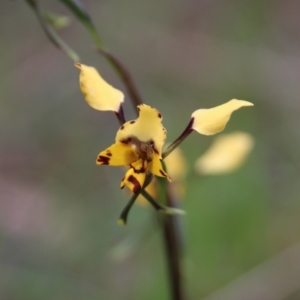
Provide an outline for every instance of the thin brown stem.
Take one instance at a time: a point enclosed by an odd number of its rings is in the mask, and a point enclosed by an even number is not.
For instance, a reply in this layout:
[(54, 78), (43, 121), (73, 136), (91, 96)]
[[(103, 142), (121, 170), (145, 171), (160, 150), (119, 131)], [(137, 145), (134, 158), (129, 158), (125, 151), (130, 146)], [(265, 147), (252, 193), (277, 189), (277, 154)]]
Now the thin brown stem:
[(192, 127), (194, 120), (194, 118), (192, 118), (187, 126), (180, 136), (171, 144), (168, 147), (163, 153), (162, 156), (162, 158), (166, 158), (175, 148), (179, 146), (188, 135), (193, 131)]
[(118, 112), (115, 112), (116, 115), (121, 126), (126, 122), (123, 109), (122, 104), (121, 104)]
[(121, 62), (121, 61), (112, 54), (106, 50), (98, 47), (95, 47), (96, 51), (103, 55), (109, 62), (113, 67), (123, 82), (131, 99), (134, 106), (135, 107), (143, 103), (142, 99), (134, 83), (133, 79), (131, 75), (127, 69)]
[[(168, 262), (169, 276), (172, 296), (171, 300), (186, 300), (183, 282), (183, 278), (181, 262), (183, 249), (183, 243), (182, 243), (179, 220), (179, 215), (165, 215), (163, 219), (163, 230), (165, 246), (166, 253), (166, 257)], [(174, 201), (169, 193), (167, 195), (167, 205), (170, 207), (176, 207)]]

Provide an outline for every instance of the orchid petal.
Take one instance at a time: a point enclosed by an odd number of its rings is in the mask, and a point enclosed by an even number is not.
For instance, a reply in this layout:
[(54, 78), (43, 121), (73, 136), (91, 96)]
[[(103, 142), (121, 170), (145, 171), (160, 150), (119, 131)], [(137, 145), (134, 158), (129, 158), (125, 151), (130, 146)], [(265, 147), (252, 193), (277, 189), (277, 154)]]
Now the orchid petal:
[(119, 112), (120, 107), (122, 102), (124, 102), (124, 94), (120, 91), (109, 84), (101, 77), (97, 70), (93, 67), (78, 63), (74, 65), (81, 70), (79, 82), (80, 82), (80, 87), (86, 101), (91, 107), (97, 110), (104, 111), (112, 111)]
[(226, 103), (213, 108), (207, 109), (200, 109), (193, 112), (192, 116), (193, 120), (192, 129), (204, 135), (213, 135), (222, 131), (225, 127), (230, 118), (232, 113), (236, 110), (240, 109), (241, 107), (252, 106), (254, 105), (249, 102), (242, 100), (232, 99)]
[(134, 162), (134, 161), (138, 160), (138, 157), (134, 150), (132, 146), (126, 144), (120, 143), (115, 143), (103, 151), (99, 153), (96, 162), (98, 165), (102, 165), (123, 166), (127, 166)]

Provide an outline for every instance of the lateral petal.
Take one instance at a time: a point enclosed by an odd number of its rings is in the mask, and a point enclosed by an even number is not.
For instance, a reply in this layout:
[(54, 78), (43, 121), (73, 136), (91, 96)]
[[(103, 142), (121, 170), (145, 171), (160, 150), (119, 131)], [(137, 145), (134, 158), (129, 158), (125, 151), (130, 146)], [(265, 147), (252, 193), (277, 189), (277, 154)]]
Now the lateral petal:
[(242, 100), (232, 99), (226, 103), (213, 108), (207, 109), (201, 109), (197, 110), (192, 114), (192, 118), (194, 118), (192, 129), (204, 135), (213, 135), (222, 131), (225, 127), (230, 118), (232, 113), (236, 110), (240, 109), (241, 107), (252, 106), (254, 105), (249, 102)]
[(125, 166), (128, 166), (135, 161), (138, 160), (138, 157), (132, 146), (122, 143), (115, 143), (103, 151), (99, 153), (96, 160), (96, 164), (99, 165)]
[(147, 169), (153, 174), (160, 177), (164, 177), (167, 178), (171, 183), (171, 180), (167, 173), (163, 170), (162, 164), (158, 154), (157, 153), (153, 153), (152, 161), (148, 163)]

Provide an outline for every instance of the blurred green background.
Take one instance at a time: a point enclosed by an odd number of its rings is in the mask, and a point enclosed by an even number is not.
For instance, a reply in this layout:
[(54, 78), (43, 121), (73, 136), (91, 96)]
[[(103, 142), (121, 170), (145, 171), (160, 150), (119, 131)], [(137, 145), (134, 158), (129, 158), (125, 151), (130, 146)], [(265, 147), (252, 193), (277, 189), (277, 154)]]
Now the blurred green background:
[[(130, 70), (146, 103), (155, 107), (163, 114), (169, 142), (173, 141), (187, 124), (193, 110), (218, 105), (234, 98), (252, 101), (256, 106), (235, 113), (225, 131), (243, 130), (255, 135), (255, 147), (245, 165), (233, 174), (200, 178), (191, 172), (187, 184), (187, 194), (183, 206), (187, 213), (183, 219), (186, 242), (185, 268), (187, 289), (190, 299), (289, 299), (300, 299), (300, 202), (299, 172), (300, 126), (299, 82), (300, 74), (300, 1), (253, 0), (123, 1), (90, 1), (84, 2), (107, 46)], [(49, 42), (32, 11), (25, 1), (1, 1), (0, 30), (1, 34), (0, 129), (0, 299), (60, 299), (168, 299), (168, 282), (161, 236), (153, 220), (153, 210), (134, 205), (126, 227), (117, 226), (117, 219), (128, 198), (118, 187), (123, 174), (123, 169), (95, 166), (96, 155), (112, 143), (119, 125), (112, 113), (94, 111), (84, 101), (78, 85), (78, 71), (68, 57)], [(111, 84), (125, 92), (124, 86), (103, 58), (91, 50), (93, 43), (85, 29), (59, 1), (40, 1), (43, 10), (70, 16), (72, 24), (58, 33), (80, 56), (83, 63), (95, 66)], [(182, 145), (192, 171), (194, 160), (209, 147), (214, 138), (193, 133)], [(128, 97), (124, 107), (127, 119), (136, 118)]]

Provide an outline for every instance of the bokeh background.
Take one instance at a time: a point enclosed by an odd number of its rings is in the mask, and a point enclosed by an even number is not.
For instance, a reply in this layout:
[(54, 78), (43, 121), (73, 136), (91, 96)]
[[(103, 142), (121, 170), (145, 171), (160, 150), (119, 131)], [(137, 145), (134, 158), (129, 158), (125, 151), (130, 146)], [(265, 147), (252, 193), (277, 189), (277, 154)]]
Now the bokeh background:
[[(199, 177), (193, 173), (193, 162), (212, 144), (213, 138), (193, 134), (181, 145), (189, 164), (189, 173), (183, 207), (187, 213), (183, 220), (186, 245), (185, 271), (187, 288), (190, 299), (236, 299), (289, 300), (300, 299), (300, 189), (299, 185), (300, 113), (299, 95), (300, 91), (300, 1), (256, 0), (120, 1), (85, 1), (85, 4), (107, 46), (130, 70), (145, 101), (162, 112), (169, 142), (174, 140), (186, 125), (193, 110), (218, 105), (232, 98), (245, 99), (256, 105), (235, 113), (225, 131), (243, 130), (255, 136), (255, 147), (246, 163), (237, 172), (227, 175)], [(112, 113), (94, 111), (84, 101), (78, 85), (78, 71), (68, 57), (49, 42), (26, 1), (1, 1), (0, 31), (1, 35), (0, 130), (0, 299), (110, 299), (168, 299), (168, 281), (161, 235), (153, 219), (153, 210), (135, 205), (130, 214), (128, 226), (120, 228), (116, 221), (129, 196), (118, 189), (123, 169), (95, 166), (95, 155), (113, 142), (119, 124)], [(93, 43), (85, 29), (59, 1), (40, 1), (43, 10), (70, 16), (72, 23), (58, 33), (80, 56), (83, 63), (97, 67), (108, 81), (125, 92), (125, 88), (104, 59), (91, 50)], [(128, 119), (135, 118), (135, 114), (127, 96), (125, 112)]]

